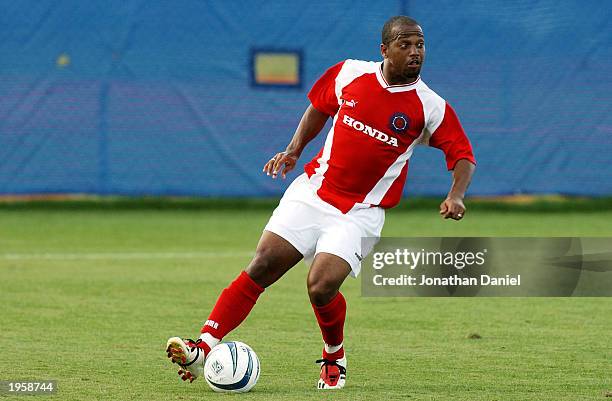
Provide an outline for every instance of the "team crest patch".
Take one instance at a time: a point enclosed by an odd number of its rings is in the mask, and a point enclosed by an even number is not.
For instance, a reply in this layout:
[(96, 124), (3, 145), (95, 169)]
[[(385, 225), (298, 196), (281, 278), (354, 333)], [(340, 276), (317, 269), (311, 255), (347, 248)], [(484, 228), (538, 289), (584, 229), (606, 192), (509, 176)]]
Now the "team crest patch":
[(390, 117), (389, 124), (390, 129), (397, 134), (401, 134), (406, 133), (410, 125), (410, 120), (406, 114), (400, 112), (396, 112)]

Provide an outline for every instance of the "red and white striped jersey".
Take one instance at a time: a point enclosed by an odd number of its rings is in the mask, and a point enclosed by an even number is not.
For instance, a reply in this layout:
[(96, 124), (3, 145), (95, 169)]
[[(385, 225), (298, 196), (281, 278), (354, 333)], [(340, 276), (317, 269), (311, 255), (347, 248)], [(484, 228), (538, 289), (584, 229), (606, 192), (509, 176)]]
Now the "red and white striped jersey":
[(391, 208), (399, 203), (406, 179), (409, 159), (416, 144), (423, 143), (440, 149), (445, 153), (448, 170), (452, 170), (459, 159), (466, 159), (475, 163), (471, 145), (464, 132), (454, 111), (448, 103), (434, 92), (420, 79), (409, 85), (388, 85), (382, 73), (382, 62), (369, 62), (349, 59), (329, 68), (313, 86), (308, 95), (314, 108), (333, 117), (333, 123), (322, 149), (305, 167), (305, 171), (320, 198), (345, 213), (354, 208), (378, 206), (385, 208)]

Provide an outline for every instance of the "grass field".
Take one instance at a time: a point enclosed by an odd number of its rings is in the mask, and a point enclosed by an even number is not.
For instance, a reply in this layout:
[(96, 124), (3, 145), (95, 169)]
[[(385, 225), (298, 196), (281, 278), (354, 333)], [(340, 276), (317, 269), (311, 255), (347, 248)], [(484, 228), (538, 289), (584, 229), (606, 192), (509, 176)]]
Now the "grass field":
[[(560, 401), (605, 400), (605, 391), (612, 391), (612, 298), (361, 298), (359, 280), (348, 280), (343, 290), (349, 303), (345, 342), (349, 359), (347, 388), (338, 393), (322, 393), (314, 389), (319, 370), (313, 361), (320, 355), (321, 339), (305, 290), (306, 269), (302, 263), (264, 294), (248, 320), (227, 338), (243, 341), (254, 347), (262, 362), (261, 379), (252, 393), (234, 396), (213, 394), (201, 379), (190, 385), (180, 381), (164, 352), (165, 340), (172, 335), (195, 336), (222, 288), (245, 266), (271, 210), (56, 210), (0, 209), (0, 344), (3, 354), (0, 365), (0, 380), (58, 379), (59, 393), (44, 399), (67, 400), (190, 400), (238, 398), (251, 400), (515, 400)], [(472, 211), (462, 223), (441, 220), (435, 210), (389, 211), (384, 235), (397, 236), (612, 236), (612, 212), (526, 213), (507, 211)], [(482, 339), (467, 338), (477, 332)]]

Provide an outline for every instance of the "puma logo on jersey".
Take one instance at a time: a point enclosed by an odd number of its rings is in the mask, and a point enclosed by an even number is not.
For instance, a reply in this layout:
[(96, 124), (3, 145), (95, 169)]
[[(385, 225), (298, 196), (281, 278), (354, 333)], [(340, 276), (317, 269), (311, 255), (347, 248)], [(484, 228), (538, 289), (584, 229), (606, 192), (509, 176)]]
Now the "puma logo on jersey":
[(399, 147), (398, 146), (397, 138), (392, 137), (365, 124), (345, 114), (343, 118), (343, 123), (349, 126), (358, 131), (360, 131), (378, 140), (386, 143), (395, 147)]
[(354, 108), (358, 102), (354, 100), (345, 100), (345, 104), (349, 107), (350, 107)]

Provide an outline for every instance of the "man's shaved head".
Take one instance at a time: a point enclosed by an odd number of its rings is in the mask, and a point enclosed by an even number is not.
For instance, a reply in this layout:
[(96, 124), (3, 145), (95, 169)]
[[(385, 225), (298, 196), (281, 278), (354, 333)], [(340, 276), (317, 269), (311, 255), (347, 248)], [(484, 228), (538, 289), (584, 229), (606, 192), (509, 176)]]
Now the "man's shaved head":
[(415, 26), (420, 26), (420, 24), (414, 19), (410, 17), (401, 15), (392, 17), (386, 21), (383, 27), (382, 32), (382, 43), (387, 45), (397, 37), (394, 37), (393, 28), (396, 26), (404, 26), (408, 27)]

